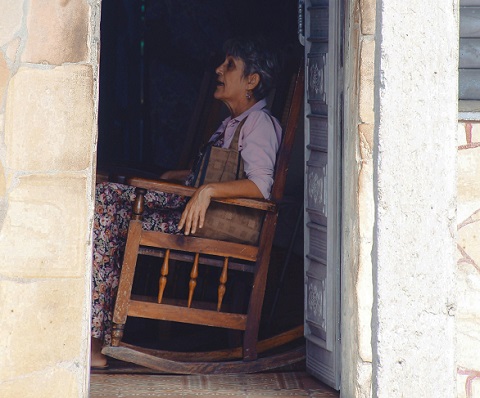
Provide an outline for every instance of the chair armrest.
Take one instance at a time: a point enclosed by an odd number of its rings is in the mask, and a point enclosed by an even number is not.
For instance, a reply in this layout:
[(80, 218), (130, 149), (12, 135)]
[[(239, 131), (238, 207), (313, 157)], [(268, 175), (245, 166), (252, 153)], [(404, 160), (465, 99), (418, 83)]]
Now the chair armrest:
[(239, 198), (219, 198), (211, 200), (221, 203), (230, 204), (238, 206), (246, 207), (254, 209), (262, 210), (271, 212), (275, 212), (277, 208), (277, 204), (271, 201), (263, 199)]
[(195, 192), (196, 188), (187, 186), (177, 183), (166, 180), (142, 178), (143, 177), (132, 177), (127, 179), (127, 184), (133, 186), (150, 190), (191, 197)]
[[(191, 187), (176, 183), (164, 180), (159, 180), (136, 177), (127, 178), (127, 184), (140, 188), (184, 196), (191, 197), (195, 192), (197, 188)], [(263, 199), (239, 198), (216, 198), (211, 200), (216, 202), (229, 204), (272, 212), (276, 211), (277, 206), (275, 202), (270, 201)]]

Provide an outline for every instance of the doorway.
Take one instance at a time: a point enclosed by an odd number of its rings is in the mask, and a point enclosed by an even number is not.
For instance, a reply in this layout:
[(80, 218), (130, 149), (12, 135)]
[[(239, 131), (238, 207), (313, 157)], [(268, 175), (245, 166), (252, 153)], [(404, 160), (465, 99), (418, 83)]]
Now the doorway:
[[(187, 136), (189, 117), (194, 111), (198, 99), (202, 92), (202, 81), (205, 71), (217, 65), (223, 57), (222, 44), (228, 37), (244, 34), (261, 34), (274, 43), (283, 54), (285, 61), (303, 57), (303, 48), (297, 41), (297, 2), (293, 0), (279, 3), (273, 0), (235, 2), (219, 0), (205, 2), (164, 0), (160, 1), (125, 0), (120, 3), (109, 0), (102, 0), (102, 46), (100, 88), (98, 156), (99, 169), (126, 171), (157, 178), (164, 170), (177, 168), (179, 160), (186, 149), (195, 152), (201, 143)], [(271, 268), (264, 307), (265, 324), (261, 332), (266, 335), (303, 322), (303, 231), (300, 227), (294, 237), (292, 233), (299, 220), (303, 198), (303, 134), (298, 134), (287, 184), (286, 194), (289, 200), (281, 211), (272, 262), (279, 265)], [(167, 326), (159, 326), (145, 319), (127, 323), (124, 339), (153, 348), (197, 349), (197, 346), (185, 346), (185, 337), (191, 333), (199, 336), (198, 327)], [(151, 266), (146, 262), (133, 288), (141, 290), (156, 289), (155, 282), (150, 285), (144, 281), (157, 281), (158, 267)], [(202, 335), (207, 336), (216, 344), (228, 337), (205, 330)], [(285, 261), (290, 245), (293, 253), (287, 265)], [(205, 339), (203, 348), (208, 348), (211, 341)], [(191, 148), (186, 148), (185, 142), (190, 142)], [(180, 336), (175, 341), (171, 336)]]

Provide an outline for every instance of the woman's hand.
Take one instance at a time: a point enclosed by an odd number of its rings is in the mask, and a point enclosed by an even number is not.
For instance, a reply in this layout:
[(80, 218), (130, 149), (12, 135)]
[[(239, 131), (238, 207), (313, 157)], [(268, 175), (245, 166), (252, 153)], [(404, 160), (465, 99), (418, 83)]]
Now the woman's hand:
[(178, 226), (178, 230), (184, 229), (184, 235), (194, 234), (197, 230), (197, 228), (202, 228), (205, 220), (205, 215), (211, 200), (213, 192), (212, 188), (208, 183), (198, 188), (195, 193), (188, 202), (183, 212)]
[(213, 183), (205, 184), (198, 188), (187, 204), (178, 225), (178, 230), (184, 229), (184, 235), (194, 234), (198, 228), (202, 228), (204, 224), (206, 212), (210, 203), (212, 198), (230, 198), (234, 197), (253, 198), (263, 198), (262, 194), (254, 182), (247, 179), (235, 180), (236, 181)]

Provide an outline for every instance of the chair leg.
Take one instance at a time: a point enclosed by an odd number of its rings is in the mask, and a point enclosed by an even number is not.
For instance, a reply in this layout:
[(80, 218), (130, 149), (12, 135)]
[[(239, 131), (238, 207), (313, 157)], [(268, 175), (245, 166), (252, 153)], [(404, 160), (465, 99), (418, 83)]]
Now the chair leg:
[(125, 324), (121, 324), (113, 323), (112, 330), (112, 346), (118, 347), (123, 338), (124, 332), (124, 328)]
[[(257, 351), (256, 346), (258, 338), (259, 327), (261, 311), (262, 310), (264, 295), (264, 291), (266, 283), (266, 272), (264, 277), (255, 278), (254, 287), (254, 291), (251, 293), (247, 318), (247, 327), (244, 333), (243, 344), (243, 361), (252, 361), (257, 359)], [(263, 260), (267, 262), (269, 260)], [(262, 268), (267, 268), (266, 266)]]
[(124, 326), (127, 318), (128, 308), (128, 304), (130, 299), (134, 276), (138, 254), (138, 250), (142, 231), (142, 221), (138, 220), (131, 220), (130, 222), (126, 245), (125, 254), (122, 267), (113, 317), (113, 322), (112, 345), (117, 346), (119, 345), (123, 337)]
[[(245, 278), (252, 275), (247, 275), (243, 274), (239, 275), (237, 274), (231, 279), (234, 281), (231, 288), (232, 290), (232, 295), (231, 312), (242, 313), (246, 313), (246, 305), (248, 297), (247, 296), (251, 289), (251, 283)], [(243, 345), (243, 339), (244, 333), (243, 331), (230, 329), (228, 332), (228, 347), (239, 347)]]
[[(254, 276), (253, 288), (250, 297), (247, 318), (247, 326), (244, 334), (243, 351), (243, 361), (251, 361), (257, 359), (257, 351), (256, 346), (258, 338), (259, 325), (265, 292), (269, 261), (273, 239), (273, 234), (269, 236), (262, 235), (263, 242), (259, 242), (263, 250), (259, 255), (258, 263), (256, 272)], [(264, 225), (265, 230), (270, 230), (268, 224), (276, 224), (277, 214), (267, 215)]]

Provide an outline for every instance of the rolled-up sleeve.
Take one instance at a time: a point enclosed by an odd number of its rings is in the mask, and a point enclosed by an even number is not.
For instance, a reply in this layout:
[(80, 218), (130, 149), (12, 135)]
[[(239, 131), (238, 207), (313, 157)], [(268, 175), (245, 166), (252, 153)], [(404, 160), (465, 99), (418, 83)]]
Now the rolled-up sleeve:
[(266, 200), (270, 197), (273, 182), (275, 165), (277, 152), (281, 141), (281, 128), (277, 120), (264, 111), (261, 110), (253, 112), (249, 115), (242, 128), (239, 139), (239, 148), (244, 164), (244, 170), (247, 178), (256, 184), (256, 185)]

